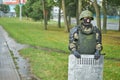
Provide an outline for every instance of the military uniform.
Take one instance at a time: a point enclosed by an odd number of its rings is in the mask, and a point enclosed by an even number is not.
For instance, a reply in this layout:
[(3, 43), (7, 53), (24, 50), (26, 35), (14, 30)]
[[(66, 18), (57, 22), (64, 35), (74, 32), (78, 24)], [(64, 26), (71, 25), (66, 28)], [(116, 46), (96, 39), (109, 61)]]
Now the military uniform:
[[(84, 22), (81, 22), (81, 24), (74, 27), (70, 30), (69, 41), (69, 49), (78, 59), (80, 56), (80, 54), (95, 54), (95, 58), (97, 58), (97, 60), (100, 56), (100, 52), (102, 49), (102, 45), (101, 40), (102, 38), (100, 30), (95, 26), (94, 26), (89, 22), (88, 22), (84, 24)], [(80, 20), (83, 20), (84, 16), (87, 21), (87, 17), (91, 19), (89, 20), (93, 20), (92, 13), (90, 11), (86, 10), (87, 11), (84, 11), (81, 13)]]

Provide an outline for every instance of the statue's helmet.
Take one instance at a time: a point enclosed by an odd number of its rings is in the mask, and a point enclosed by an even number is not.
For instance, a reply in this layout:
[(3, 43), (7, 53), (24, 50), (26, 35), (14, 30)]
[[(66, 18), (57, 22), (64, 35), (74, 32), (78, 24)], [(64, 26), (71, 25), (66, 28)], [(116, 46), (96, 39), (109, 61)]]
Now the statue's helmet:
[(83, 18), (87, 18), (87, 17), (91, 18), (91, 20), (95, 19), (93, 17), (93, 13), (91, 11), (87, 10), (84, 11), (82, 11), (80, 15), (80, 18), (78, 19), (82, 20)]

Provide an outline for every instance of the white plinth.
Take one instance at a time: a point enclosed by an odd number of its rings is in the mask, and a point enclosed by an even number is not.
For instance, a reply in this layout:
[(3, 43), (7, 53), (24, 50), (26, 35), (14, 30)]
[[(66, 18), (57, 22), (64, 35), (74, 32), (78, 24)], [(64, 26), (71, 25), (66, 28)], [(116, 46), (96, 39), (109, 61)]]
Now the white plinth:
[(97, 60), (94, 59), (94, 55), (81, 55), (81, 58), (77, 58), (72, 54), (70, 55), (69, 56), (68, 71), (68, 80), (103, 80), (103, 65), (104, 57), (102, 54), (101, 57)]

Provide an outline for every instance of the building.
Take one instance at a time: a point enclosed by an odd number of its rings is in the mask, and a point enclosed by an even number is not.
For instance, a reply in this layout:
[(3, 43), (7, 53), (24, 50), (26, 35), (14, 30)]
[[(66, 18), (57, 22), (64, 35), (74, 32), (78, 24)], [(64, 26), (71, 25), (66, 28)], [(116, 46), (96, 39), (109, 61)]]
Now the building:
[[(59, 7), (55, 6), (54, 5), (52, 12), (52, 18), (54, 21), (58, 21), (59, 13)], [(61, 11), (61, 21), (63, 21), (63, 17), (62, 10)]]
[(2, 0), (2, 3), (8, 5), (9, 5), (10, 10), (9, 13), (9, 17), (15, 17), (16, 15), (15, 9), (16, 5), (21, 4), (26, 4), (24, 3), (28, 0)]

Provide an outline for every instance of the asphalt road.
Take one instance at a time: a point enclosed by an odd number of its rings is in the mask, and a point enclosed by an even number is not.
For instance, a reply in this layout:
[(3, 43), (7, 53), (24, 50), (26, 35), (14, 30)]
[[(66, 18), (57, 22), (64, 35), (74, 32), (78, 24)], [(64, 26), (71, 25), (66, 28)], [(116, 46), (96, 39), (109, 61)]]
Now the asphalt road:
[(2, 27), (0, 27), (0, 80), (20, 80), (20, 77), (14, 63), (10, 52), (7, 44), (4, 36), (2, 32)]

